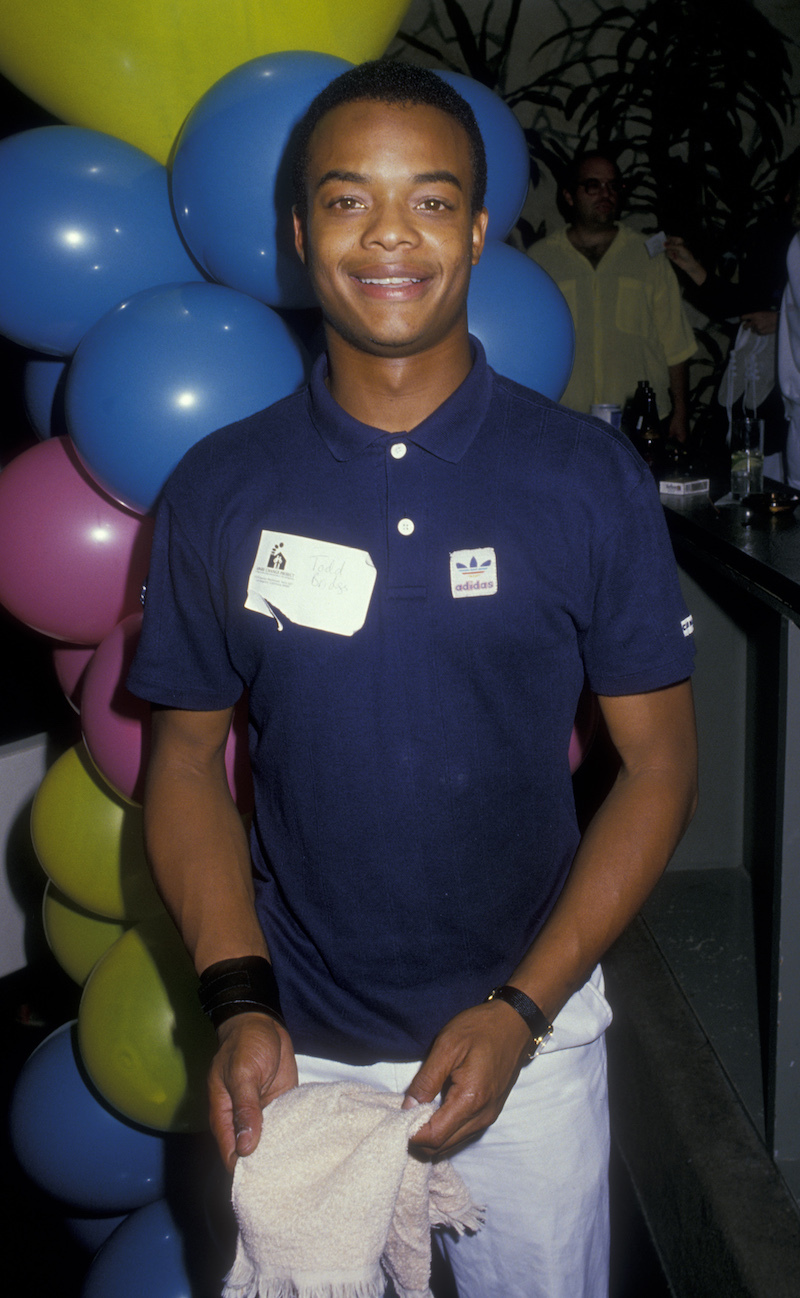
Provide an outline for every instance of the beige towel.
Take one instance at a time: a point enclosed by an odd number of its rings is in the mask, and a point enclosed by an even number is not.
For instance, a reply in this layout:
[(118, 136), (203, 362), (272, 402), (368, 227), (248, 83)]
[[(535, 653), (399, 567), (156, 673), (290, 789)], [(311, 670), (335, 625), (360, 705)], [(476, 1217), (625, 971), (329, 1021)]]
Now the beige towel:
[(434, 1163), (410, 1155), (407, 1142), (435, 1111), (432, 1103), (402, 1111), (403, 1096), (356, 1083), (304, 1084), (275, 1100), (265, 1109), (262, 1136), (254, 1153), (237, 1161), (232, 1196), (240, 1231), (234, 1265), (227, 1279), (223, 1298), (382, 1298), (388, 1273), (400, 1298), (430, 1298), (430, 1226), (443, 1225), (461, 1232), (479, 1229), (481, 1216), (461, 1179), (446, 1159)]

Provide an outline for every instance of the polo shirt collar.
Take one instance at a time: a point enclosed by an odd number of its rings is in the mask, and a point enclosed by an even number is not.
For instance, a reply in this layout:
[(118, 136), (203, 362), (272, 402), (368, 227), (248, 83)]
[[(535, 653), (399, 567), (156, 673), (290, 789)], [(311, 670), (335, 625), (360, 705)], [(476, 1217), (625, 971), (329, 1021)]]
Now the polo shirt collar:
[(343, 410), (332, 397), (325, 383), (328, 371), (327, 357), (324, 352), (314, 364), (309, 383), (310, 415), (319, 434), (336, 460), (347, 461), (354, 458), (377, 440), (401, 436), (441, 459), (454, 463), (461, 459), (476, 435), (487, 413), (491, 398), (493, 373), (487, 362), (483, 347), (475, 337), (469, 336), (474, 365), (463, 382), (431, 415), (409, 432), (388, 433), (358, 421)]

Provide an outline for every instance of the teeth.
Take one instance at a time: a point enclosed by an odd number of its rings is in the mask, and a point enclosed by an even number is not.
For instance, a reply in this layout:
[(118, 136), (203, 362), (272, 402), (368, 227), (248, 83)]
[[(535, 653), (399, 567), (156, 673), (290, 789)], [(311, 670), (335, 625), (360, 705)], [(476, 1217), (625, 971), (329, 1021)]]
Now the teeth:
[(421, 282), (421, 280), (408, 277), (390, 277), (381, 279), (365, 278), (361, 278), (361, 283), (383, 286), (399, 286)]

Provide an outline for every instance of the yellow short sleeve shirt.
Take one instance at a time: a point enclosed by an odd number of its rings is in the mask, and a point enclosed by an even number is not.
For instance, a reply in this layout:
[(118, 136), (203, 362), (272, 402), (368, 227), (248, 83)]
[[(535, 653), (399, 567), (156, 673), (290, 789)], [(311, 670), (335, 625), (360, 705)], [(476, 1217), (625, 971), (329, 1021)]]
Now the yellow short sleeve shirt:
[(586, 414), (594, 403), (612, 403), (624, 406), (640, 379), (648, 379), (655, 391), (659, 414), (666, 417), (670, 408), (668, 368), (688, 359), (697, 350), (693, 332), (685, 313), (676, 276), (664, 253), (649, 257), (643, 236), (623, 225), (596, 268), (571, 245), (565, 229), (535, 244), (529, 254), (555, 281), (568, 303), (576, 329), (575, 358), (571, 377), (561, 403)]

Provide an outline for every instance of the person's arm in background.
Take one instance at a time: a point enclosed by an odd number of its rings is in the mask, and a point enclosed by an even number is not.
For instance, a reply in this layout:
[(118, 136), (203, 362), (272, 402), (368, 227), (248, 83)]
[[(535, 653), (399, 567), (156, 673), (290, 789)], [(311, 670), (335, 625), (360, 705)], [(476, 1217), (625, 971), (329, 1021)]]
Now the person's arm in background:
[(708, 278), (708, 271), (694, 255), (680, 236), (668, 236), (664, 248), (668, 258), (698, 286), (702, 286)]
[(670, 418), (668, 434), (669, 439), (682, 443), (686, 441), (689, 432), (688, 415), (689, 396), (688, 365), (685, 361), (668, 367), (670, 392), (672, 400), (672, 410)]
[[(233, 710), (205, 712), (155, 708), (152, 719), (152, 737), (144, 806), (145, 836), (148, 855), (158, 889), (200, 973), (219, 960), (247, 956), (270, 956), (255, 911), (250, 854), (244, 826), (229, 791), (223, 756)], [(209, 1076), (210, 1121), (226, 1165), (231, 1171), (237, 1156), (253, 1152), (260, 1135), (262, 1106), (298, 1083), (291, 1041), (284, 1027), (266, 1014), (253, 1012), (232, 1016), (218, 1028), (219, 1049)]]
[(749, 296), (750, 302), (763, 301), (765, 292), (764, 286), (757, 287), (748, 280), (749, 290), (743, 279), (741, 285), (726, 283), (708, 272), (679, 236), (670, 236), (665, 243), (665, 252), (675, 266), (685, 273), (699, 292), (690, 292), (686, 295), (700, 309), (712, 319), (737, 319), (753, 332), (759, 335), (771, 335), (777, 332), (779, 314), (777, 310), (766, 309), (750, 310), (743, 309)]
[[(695, 811), (697, 783), (697, 755), (693, 700), (689, 682), (644, 694), (598, 700), (622, 764), (615, 785), (586, 830), (559, 900), (525, 957), (506, 981), (527, 994), (552, 1020), (574, 992), (581, 987), (602, 955), (636, 915), (666, 866)], [(449, 1151), (496, 1120), (515, 1081), (530, 1038), (526, 1024), (515, 1010), (504, 1001), (492, 1001), (464, 1011), (444, 1026), (408, 1090), (405, 1105), (430, 1101), (442, 1092), (443, 1104), (414, 1138), (413, 1144), (431, 1154)]]
[[(671, 262), (686, 274), (698, 288), (706, 287), (705, 298), (696, 299), (698, 305), (710, 315), (739, 314), (735, 299), (739, 296), (734, 285), (720, 283), (710, 274), (678, 235), (670, 235), (664, 249)], [(755, 335), (775, 334), (778, 330), (778, 313), (770, 310), (757, 310), (757, 312), (743, 312), (738, 317)], [(705, 310), (715, 306), (717, 310)], [(728, 294), (724, 289), (731, 289)]]

